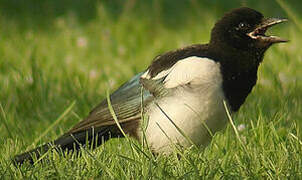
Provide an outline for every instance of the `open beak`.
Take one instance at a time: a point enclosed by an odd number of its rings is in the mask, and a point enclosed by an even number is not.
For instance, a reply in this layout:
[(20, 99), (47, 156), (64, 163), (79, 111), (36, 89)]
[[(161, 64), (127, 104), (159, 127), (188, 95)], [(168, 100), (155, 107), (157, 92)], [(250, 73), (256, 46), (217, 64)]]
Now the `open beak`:
[(247, 35), (251, 37), (253, 39), (259, 40), (263, 42), (264, 43), (277, 43), (288, 42), (288, 40), (275, 36), (269, 36), (265, 35), (265, 33), (269, 27), (271, 27), (277, 24), (279, 24), (287, 21), (287, 19), (271, 18), (267, 18), (269, 19), (265, 19), (256, 27), (254, 31), (247, 33)]

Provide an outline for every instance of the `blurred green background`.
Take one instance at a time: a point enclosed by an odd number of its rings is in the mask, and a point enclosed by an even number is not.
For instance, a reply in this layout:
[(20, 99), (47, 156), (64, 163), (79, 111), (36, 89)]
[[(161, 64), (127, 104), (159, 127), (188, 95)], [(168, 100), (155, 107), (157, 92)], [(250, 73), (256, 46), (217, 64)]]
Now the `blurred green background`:
[[(0, 0), (0, 125), (0, 151), (1, 155), (0, 162), (3, 177), (10, 177), (5, 173), (10, 172), (10, 176), (20, 177), (16, 170), (7, 170), (10, 165), (6, 163), (10, 157), (30, 147), (56, 138), (89, 113), (89, 111), (103, 99), (108, 89), (112, 91), (135, 74), (144, 70), (156, 55), (177, 48), (196, 43), (204, 43), (208, 42), (211, 29), (216, 21), (226, 12), (234, 8), (245, 6), (256, 9), (268, 17), (285, 17), (289, 19), (288, 23), (271, 29), (268, 33), (274, 34), (291, 40), (288, 44), (279, 44), (270, 48), (266, 54), (264, 61), (259, 70), (259, 82), (239, 112), (233, 119), (237, 125), (242, 124), (247, 127), (244, 132), (247, 138), (265, 136), (258, 141), (263, 147), (266, 138), (270, 137), (269, 133), (277, 133), (286, 143), (290, 133), (301, 139), (300, 129), (302, 125), (302, 89), (301, 80), (302, 56), (301, 52), (302, 40), (302, 7), (300, 1), (296, 0), (283, 1), (239, 0), (226, 1), (210, 0), (184, 0), (180, 1), (170, 0), (99, 0)], [(296, 159), (275, 165), (293, 167), (298, 171), (283, 171), (300, 174), (301, 160)], [(223, 146), (233, 138), (232, 131), (228, 126), (225, 136), (217, 137), (216, 141)], [(270, 139), (276, 147), (281, 142)], [(276, 157), (279, 161), (283, 154)], [(262, 128), (254, 129), (257, 125)], [(299, 148), (294, 150), (301, 152)]]

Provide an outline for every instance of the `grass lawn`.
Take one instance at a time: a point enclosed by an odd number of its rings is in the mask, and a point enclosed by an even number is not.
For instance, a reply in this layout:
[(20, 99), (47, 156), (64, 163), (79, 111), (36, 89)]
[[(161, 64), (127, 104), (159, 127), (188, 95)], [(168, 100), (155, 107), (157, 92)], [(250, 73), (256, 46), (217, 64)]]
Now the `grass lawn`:
[[(302, 64), (302, 8), (298, 0), (284, 1), (236, 0), (223, 2), (208, 0), (190, 0), (177, 2), (170, 0), (147, 0), (143, 1), (129, 0), (91, 1), (69, 0), (21, 1), (1, 0), (0, 5), (0, 157), (0, 179), (215, 179), (241, 179), (245, 178), (258, 179), (302, 179), (302, 78), (301, 74)], [(106, 90), (112, 91), (135, 74), (144, 70), (156, 55), (177, 48), (196, 43), (208, 43), (210, 31), (215, 21), (227, 11), (241, 5), (245, 5), (258, 10), (266, 16), (288, 17), (290, 22), (274, 28), (270, 31), (282, 37), (290, 39), (289, 43), (276, 45), (269, 49), (259, 70), (257, 84), (238, 113), (232, 116), (239, 133), (238, 139), (230, 123), (224, 131), (215, 134), (212, 143), (203, 150), (193, 148), (182, 150), (176, 149), (170, 156), (160, 155), (156, 157), (131, 139), (114, 139), (94, 150), (82, 149), (81, 156), (74, 154), (67, 154), (63, 157), (54, 152), (50, 152), (39, 162), (34, 165), (26, 164), (17, 168), (9, 160), (17, 154), (58, 137), (87, 115), (91, 109), (106, 97)]]

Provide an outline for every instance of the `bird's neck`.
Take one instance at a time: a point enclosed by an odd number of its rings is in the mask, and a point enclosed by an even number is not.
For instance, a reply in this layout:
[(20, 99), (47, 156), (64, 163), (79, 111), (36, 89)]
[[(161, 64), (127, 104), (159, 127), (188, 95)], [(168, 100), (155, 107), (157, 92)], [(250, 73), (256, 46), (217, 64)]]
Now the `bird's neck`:
[(258, 68), (263, 58), (264, 52), (260, 50), (242, 51), (231, 48), (222, 47), (217, 49), (217, 45), (215, 49), (209, 48), (209, 52), (210, 56), (220, 62), (221, 67), (221, 71), (223, 79), (223, 89), (226, 99), (227, 99), (232, 111), (237, 111), (244, 102), (246, 98), (256, 83), (257, 79), (257, 74)]
[(209, 52), (210, 56), (213, 56), (213, 58), (220, 62), (221, 66), (223, 66), (228, 69), (229, 73), (235, 73), (235, 74), (244, 72), (252, 70), (258, 67), (262, 61), (266, 49), (260, 49), (254, 48), (243, 50), (238, 49), (233, 47), (222, 44), (215, 44), (215, 49), (214, 47), (213, 49), (211, 44), (209, 44)]

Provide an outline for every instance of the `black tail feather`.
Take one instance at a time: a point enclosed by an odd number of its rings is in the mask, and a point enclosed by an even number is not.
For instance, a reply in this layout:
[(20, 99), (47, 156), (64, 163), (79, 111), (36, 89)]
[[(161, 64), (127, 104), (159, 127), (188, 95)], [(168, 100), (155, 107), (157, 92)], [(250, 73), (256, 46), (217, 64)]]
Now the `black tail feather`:
[(13, 161), (15, 165), (22, 164), (26, 161), (33, 163), (33, 157), (39, 158), (49, 150), (51, 149), (55, 149), (59, 152), (58, 150), (66, 151), (77, 150), (83, 145), (87, 145), (93, 148), (94, 148), (100, 145), (105, 141), (106, 141), (111, 138), (118, 137), (122, 137), (122, 135), (116, 126), (111, 126), (107, 127), (104, 127), (100, 129), (92, 129), (85, 131), (79, 132), (72, 134), (66, 134), (62, 136), (56, 140), (52, 143), (47, 143), (34, 149), (21, 154), (17, 155), (13, 158)]

